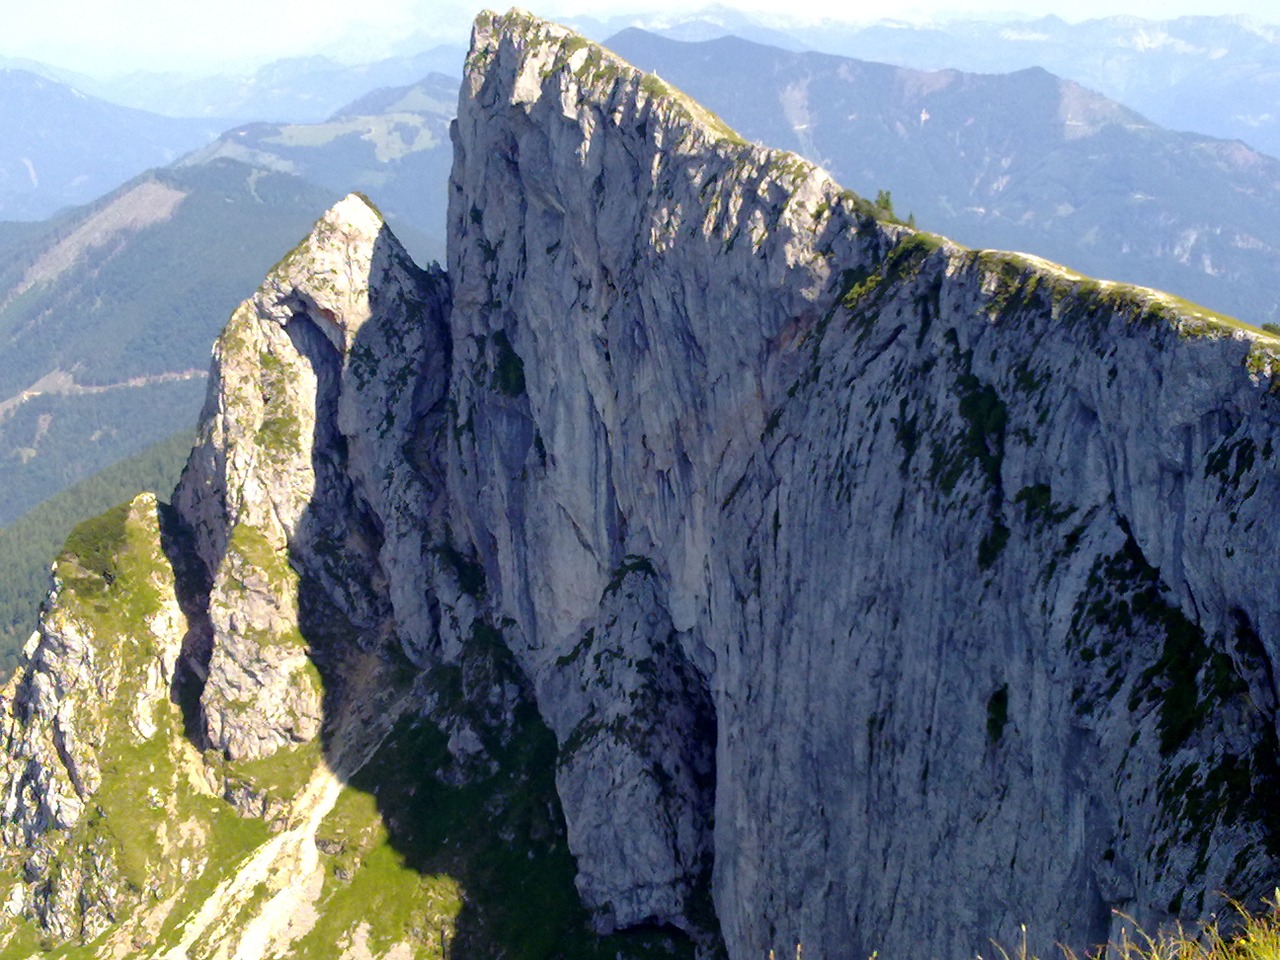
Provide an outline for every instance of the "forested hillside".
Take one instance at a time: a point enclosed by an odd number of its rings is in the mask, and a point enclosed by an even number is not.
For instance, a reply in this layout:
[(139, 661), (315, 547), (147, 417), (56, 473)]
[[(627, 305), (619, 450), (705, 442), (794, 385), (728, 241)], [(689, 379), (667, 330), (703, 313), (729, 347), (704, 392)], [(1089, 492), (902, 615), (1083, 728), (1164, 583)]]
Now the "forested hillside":
[(0, 524), (7, 524), (56, 491), (195, 423), (200, 407), (212, 340), (232, 309), (253, 290), (268, 269), (337, 195), (298, 177), (221, 158), (210, 164), (149, 172), (94, 203), (37, 228), (0, 228), (0, 287), (0, 491)]

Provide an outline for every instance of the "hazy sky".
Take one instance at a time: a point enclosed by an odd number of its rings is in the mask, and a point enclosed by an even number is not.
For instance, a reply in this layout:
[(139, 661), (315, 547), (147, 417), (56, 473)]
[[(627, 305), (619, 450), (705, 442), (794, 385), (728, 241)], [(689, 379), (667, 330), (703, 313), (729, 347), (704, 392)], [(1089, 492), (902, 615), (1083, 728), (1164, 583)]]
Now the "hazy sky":
[[(124, 72), (137, 67), (208, 72), (220, 66), (231, 69), (282, 57), (319, 51), (344, 54), (344, 59), (367, 60), (389, 53), (394, 44), (412, 37), (424, 46), (434, 42), (465, 43), (467, 25), (478, 8), (505, 5), (436, 0), (109, 0), (43, 0), (36, 2), (5, 0), (0, 5), (0, 55), (26, 57), (92, 73)], [(915, 19), (928, 18), (1038, 16), (1051, 12), (1071, 21), (1123, 12), (1155, 19), (1198, 13), (1240, 13), (1268, 22), (1280, 21), (1274, 0), (931, 0), (896, 0), (892, 5), (864, 0), (737, 0), (733, 5), (759, 13), (796, 18), (835, 17), (854, 20), (873, 20), (888, 16)], [(587, 14), (603, 17), (636, 8), (687, 11), (697, 6), (687, 0), (664, 0), (603, 6), (586, 0), (550, 0), (544, 5), (527, 0), (520, 4), (548, 17)]]

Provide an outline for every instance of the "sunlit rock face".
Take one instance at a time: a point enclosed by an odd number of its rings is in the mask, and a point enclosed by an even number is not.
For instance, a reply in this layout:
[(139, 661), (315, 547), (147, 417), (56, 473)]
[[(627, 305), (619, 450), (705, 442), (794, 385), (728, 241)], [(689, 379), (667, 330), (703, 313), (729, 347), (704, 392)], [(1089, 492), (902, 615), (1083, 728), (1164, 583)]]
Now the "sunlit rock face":
[[(384, 670), (368, 658), (424, 658), (439, 646), (424, 577), (432, 464), (413, 444), (441, 401), (448, 348), (443, 336), (447, 291), (442, 274), (417, 268), (366, 200), (354, 194), (332, 208), (232, 317), (214, 348), (213, 377), (197, 441), (166, 520), (149, 495), (78, 528), (55, 567), (55, 585), (6, 702), (4, 831), (9, 853), (21, 856), (25, 885), (9, 896), (9, 913), (31, 917), (47, 940), (89, 942), (128, 919), (117, 939), (145, 941), (164, 925), (184, 888), (206, 873), (235, 870), (237, 863), (213, 864), (220, 819), (255, 814), (280, 827), (294, 819), (319, 829), (316, 804), (327, 795), (285, 797), (269, 767), (264, 778), (236, 764), (293, 752), (326, 734), (326, 766), (351, 774), (350, 754), (376, 748), (389, 715), (368, 715), (365, 734), (348, 729), (392, 690), (353, 696)], [(307, 858), (281, 843), (273, 869), (305, 886), (316, 854)], [(221, 906), (228, 919), (246, 924), (242, 890)], [(206, 941), (233, 945), (229, 927)]]
[(1033, 939), (1083, 945), (1107, 937), (1114, 907), (1150, 924), (1215, 908), (1218, 890), (1269, 891), (1277, 847), (1267, 808), (1276, 784), (1273, 663), (1278, 614), (1263, 532), (1274, 501), (1277, 414), (1266, 347), (1150, 292), (1094, 283), (1034, 258), (976, 253), (882, 222), (807, 162), (745, 143), (675, 91), (554, 25), (515, 14), (478, 21), (457, 123), (450, 215), (455, 404), (463, 433), (449, 470), (457, 521), (479, 552), (514, 648), (563, 747), (558, 780), (579, 862), (579, 888), (607, 922), (682, 918), (697, 866), (712, 860), (714, 901), (731, 957), (805, 954), (961, 955), (1031, 923)]
[[(155, 508), (127, 542), (155, 542), (154, 655), (135, 663), (138, 708), (125, 711), (129, 742), (165, 742), (177, 821), (206, 828), (233, 807), (278, 830), (179, 926), (162, 917), (150, 935), (248, 957), (284, 951), (314, 930), (332, 880), (318, 852), (342, 847), (321, 828), (342, 789), (404, 713), (440, 727), (444, 765), (425, 773), (455, 786), (494, 775), (530, 700), (556, 740), (555, 783), (580, 896), (597, 931), (667, 924), (737, 960), (769, 956), (961, 956), (1030, 926), (1031, 948), (1047, 956), (1055, 939), (1081, 950), (1108, 938), (1116, 909), (1150, 927), (1271, 892), (1278, 867), (1275, 662), (1278, 614), (1267, 522), (1279, 500), (1272, 337), (1232, 327), (1155, 292), (1098, 283), (1029, 256), (971, 251), (888, 220), (798, 157), (747, 143), (684, 95), (561, 27), (518, 12), (478, 18), (455, 124), (448, 273), (416, 268), (362, 197), (338, 203), (233, 316), (218, 343), (201, 429), (163, 537)], [(62, 586), (5, 702), (4, 840), (33, 863), (11, 907), (62, 941), (109, 929), (145, 899), (80, 847), (50, 847), (93, 805), (116, 823), (84, 745), (126, 729), (71, 721), (72, 703), (132, 636), (112, 621), (70, 621)], [(235, 765), (290, 762), (319, 739), (326, 759), (287, 802)], [(201, 865), (147, 892), (168, 911)], [(62, 886), (38, 886), (69, 856), (88, 866)], [(176, 861), (178, 846), (159, 846), (141, 862)], [(253, 870), (275, 877), (264, 907)]]
[[(101, 829), (104, 816), (136, 817), (141, 830), (164, 813), (175, 772), (155, 760), (166, 755), (171, 739), (182, 740), (169, 699), (188, 624), (176, 598), (174, 570), (162, 547), (156, 497), (146, 493), (77, 528), (53, 568), (54, 587), (42, 611), (38, 629), (26, 646), (23, 667), (4, 690), (0, 771), (4, 857), (26, 881), (7, 890), (6, 912), (33, 916), (54, 940), (93, 939), (108, 929), (121, 911), (137, 906), (143, 894), (169, 893), (159, 878), (139, 876)], [(141, 777), (126, 764), (150, 763), (150, 788), (135, 789)], [(190, 844), (174, 839), (170, 852), (190, 853)], [(133, 809), (138, 800), (146, 800), (152, 811)]]
[(394, 616), (407, 648), (424, 650), (432, 633), (421, 575), (427, 494), (421, 473), (408, 459), (408, 448), (425, 412), (443, 386), (444, 346), (441, 339), (442, 279), (417, 268), (368, 202), (353, 194), (323, 216), (311, 234), (275, 268), (256, 295), (238, 308), (215, 347), (213, 380), (196, 448), (174, 499), (213, 581), (209, 607), (213, 637), (201, 707), (208, 743), (233, 759), (266, 756), (285, 744), (312, 740), (320, 729), (322, 686), (300, 624), (302, 578), (316, 586), (355, 633), (375, 633)]

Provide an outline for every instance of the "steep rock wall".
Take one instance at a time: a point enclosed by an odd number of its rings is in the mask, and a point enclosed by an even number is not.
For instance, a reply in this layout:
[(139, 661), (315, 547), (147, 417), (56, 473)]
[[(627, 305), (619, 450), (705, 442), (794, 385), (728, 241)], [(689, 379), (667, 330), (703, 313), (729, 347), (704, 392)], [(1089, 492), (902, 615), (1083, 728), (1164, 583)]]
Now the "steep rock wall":
[[(8, 915), (31, 920), (42, 945), (93, 944), (97, 956), (203, 950), (248, 957), (284, 949), (312, 932), (327, 869), (317, 849), (342, 786), (378, 748), (401, 713), (431, 706), (414, 700), (402, 666), (439, 646), (425, 574), (433, 478), (443, 472), (413, 440), (437, 421), (448, 360), (443, 323), (448, 291), (442, 275), (417, 268), (365, 199), (353, 195), (329, 210), (232, 317), (215, 347), (209, 395), (197, 443), (164, 521), (150, 495), (81, 526), (68, 542), (26, 661), (5, 696), (4, 808), (5, 865), (16, 870), (4, 904)], [(400, 929), (379, 925), (374, 934), (396, 956), (419, 956), (429, 945), (407, 948)], [(23, 928), (0, 924), (0, 949), (19, 949)]]
[[(316, 665), (339, 660), (344, 643), (370, 644), (393, 628), (406, 648), (420, 657), (435, 644), (435, 630), (422, 574), (430, 487), (423, 465), (409, 461), (410, 442), (441, 398), (447, 361), (442, 324), (446, 293), (443, 278), (418, 269), (370, 206), (354, 194), (327, 212), (307, 239), (277, 266), (258, 293), (236, 310), (214, 348), (214, 374), (195, 450), (174, 498), (181, 518), (191, 527), (212, 584), (208, 605), (213, 626), (201, 706), (208, 742), (232, 759), (264, 756), (289, 743), (310, 741), (321, 729), (323, 686)], [(304, 638), (299, 622), (310, 614), (325, 625)], [(329, 634), (337, 650), (316, 649), (315, 634)]]
[[(1276, 790), (1274, 658), (1277, 614), (1262, 531), (1275, 499), (1276, 399), (1269, 389), (1270, 343), (1157, 293), (1095, 283), (1034, 258), (976, 253), (881, 222), (810, 164), (745, 143), (671, 89), (558, 27), (518, 13), (478, 20), (459, 112), (450, 214), (457, 446), (449, 482), (521, 662), (562, 745), (558, 780), (580, 864), (580, 888), (603, 922), (683, 921), (707, 849), (714, 851), (714, 900), (731, 957), (789, 953), (802, 941), (808, 955), (960, 955), (1032, 921), (1037, 945), (1100, 943), (1119, 908), (1150, 924), (1214, 909), (1222, 889), (1249, 896), (1270, 890), (1280, 847), (1266, 810)], [(637, 736), (627, 702), (644, 703), (671, 735)], [(629, 682), (605, 661), (642, 673), (644, 696), (620, 697)], [(698, 773), (714, 741), (714, 785)]]
[[(1096, 283), (1034, 258), (970, 251), (891, 222), (797, 157), (749, 144), (680, 93), (561, 28), (518, 12), (478, 18), (459, 110), (450, 198), (450, 278), (415, 267), (362, 198), (342, 201), (233, 316), (218, 344), (202, 428), (162, 538), (154, 505), (135, 503), (63, 559), (91, 570), (53, 595), (21, 675), (6, 695), (3, 827), (14, 882), (6, 904), (56, 941), (105, 939), (99, 951), (205, 949), (249, 957), (292, 949), (318, 930), (319, 910), (355, 890), (320, 855), (344, 856), (346, 832), (323, 827), (349, 778), (380, 746), (403, 711), (440, 728), (428, 789), (493, 777), (514, 742), (543, 735), (525, 711), (526, 683), (556, 741), (555, 777), (580, 891), (597, 929), (671, 923), (710, 949), (720, 933), (733, 960), (804, 951), (806, 957), (967, 955), (1029, 923), (1033, 949), (1096, 944), (1113, 932), (1112, 908), (1151, 926), (1271, 892), (1277, 872), (1276, 610), (1266, 523), (1278, 498), (1274, 339), (1150, 291)], [(375, 811), (385, 832), (406, 826), (380, 808), (415, 811), (419, 782), (398, 777)], [(385, 956), (437, 950), (408, 926), (381, 937)], [(265, 820), (278, 835), (238, 847), (231, 809)], [(215, 855), (244, 863), (193, 904), (181, 899), (216, 873)], [(537, 817), (544, 855), (556, 849), (557, 812)], [(187, 534), (194, 565), (181, 577), (168, 566)], [(393, 736), (399, 770), (416, 736)], [(358, 924), (313, 951), (356, 942)], [(156, 830), (126, 832), (136, 807)], [(99, 723), (124, 689), (129, 710)]]

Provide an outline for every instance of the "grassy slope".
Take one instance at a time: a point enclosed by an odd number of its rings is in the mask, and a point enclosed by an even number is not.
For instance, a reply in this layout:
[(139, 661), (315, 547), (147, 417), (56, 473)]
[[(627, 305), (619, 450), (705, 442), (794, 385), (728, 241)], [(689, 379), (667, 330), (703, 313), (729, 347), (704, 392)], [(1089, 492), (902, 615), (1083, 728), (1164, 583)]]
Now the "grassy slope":
[(60, 492), (6, 527), (0, 528), (0, 674), (7, 676), (15, 668), (20, 648), (35, 627), (38, 606), (49, 589), (49, 563), (75, 525), (144, 490), (150, 490), (167, 499), (190, 452), (191, 434), (184, 430)]
[[(358, 942), (380, 957), (397, 945), (405, 958), (504, 957), (510, 960), (693, 960), (694, 946), (685, 935), (670, 929), (644, 929), (602, 937), (593, 933), (573, 883), (575, 868), (554, 783), (557, 744), (523, 695), (511, 710), (500, 705), (522, 681), (495, 632), (481, 625), (461, 665), (439, 667), (429, 679), (432, 716), (407, 716), (344, 787), (315, 834), (325, 875), (312, 924), (287, 951), (296, 960), (328, 960)], [(179, 732), (179, 707), (166, 703), (159, 736), (135, 747), (121, 729), (103, 755), (104, 783), (95, 803), (94, 829), (108, 835), (129, 888), (155, 891), (125, 905), (121, 930), (111, 930), (87, 944), (44, 947), (49, 960), (77, 960), (105, 955), (122, 934), (158, 956), (178, 944), (185, 923), (209, 894), (272, 837), (262, 820), (237, 817), (226, 802), (192, 793), (176, 774), (180, 756), (191, 751)], [(291, 821), (286, 811), (321, 760), (319, 745), (308, 744), (248, 763), (225, 763), (206, 754), (220, 776), (267, 794), (273, 802), (267, 817), (273, 832)], [(84, 574), (69, 587), (91, 604), (104, 590), (118, 592), (124, 579), (110, 541), (119, 527), (120, 507), (77, 528), (62, 556)], [(177, 876), (171, 865), (188, 851), (164, 847), (154, 822), (163, 816), (200, 824), (202, 870), (187, 880)], [(450, 755), (443, 729), (460, 723), (477, 732), (486, 753), (463, 761)], [(273, 891), (264, 887), (233, 907), (219, 936), (238, 936)], [(37, 930), (21, 923), (2, 955), (18, 957), (41, 946)], [(173, 894), (178, 900), (143, 933), (146, 912)], [(415, 673), (406, 667), (393, 683), (412, 684)], [(118, 595), (105, 617), (124, 616)], [(192, 955), (203, 955), (211, 944), (197, 938)], [(165, 803), (148, 802), (159, 787)], [(109, 712), (106, 721), (114, 731), (119, 719)], [(73, 831), (68, 851), (81, 841)], [(125, 678), (137, 671), (126, 662)]]

